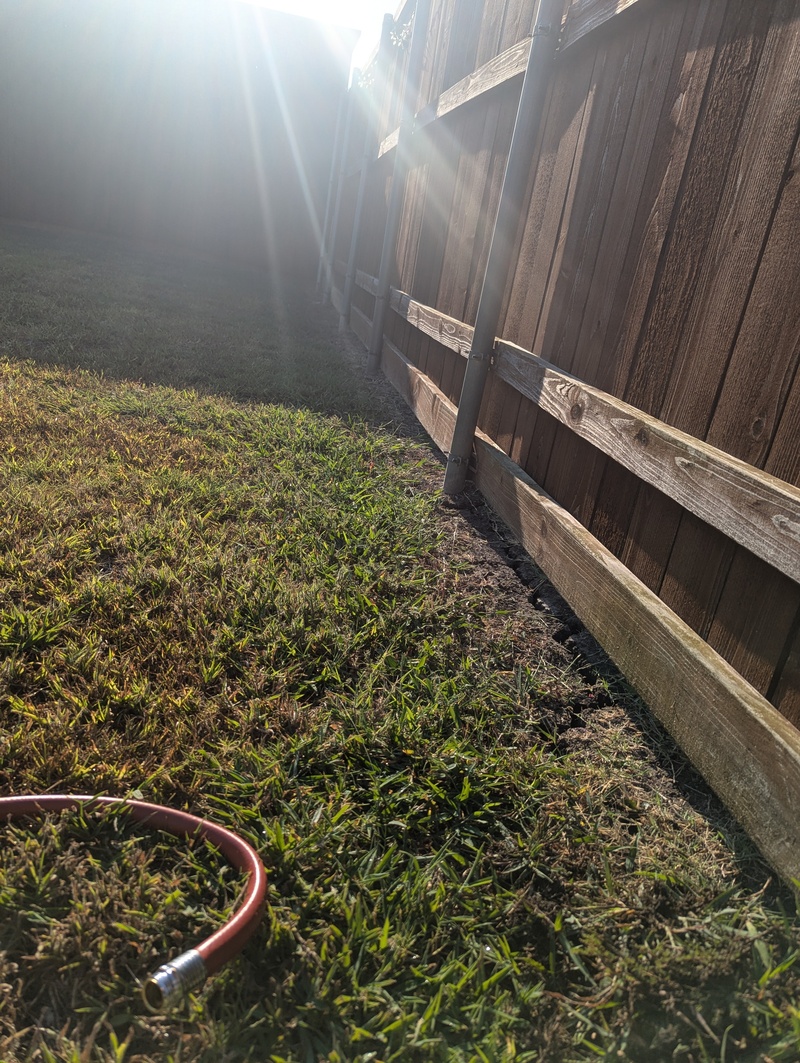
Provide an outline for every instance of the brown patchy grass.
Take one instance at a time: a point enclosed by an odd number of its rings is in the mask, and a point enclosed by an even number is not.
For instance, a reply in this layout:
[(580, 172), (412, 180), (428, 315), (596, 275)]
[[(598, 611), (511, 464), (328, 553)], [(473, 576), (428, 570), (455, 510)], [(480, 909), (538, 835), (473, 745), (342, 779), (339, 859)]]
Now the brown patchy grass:
[(426, 444), (390, 425), (396, 409), (356, 375), (318, 308), (273, 296), (264, 278), (73, 235), (9, 227), (0, 230), (0, 472), (4, 501), (0, 532), (0, 781), (4, 793), (53, 789), (141, 796), (213, 816), (256, 844), (271, 878), (268, 919), (242, 957), (168, 1019), (146, 1015), (136, 987), (155, 965), (212, 930), (238, 895), (235, 875), (211, 853), (104, 818), (66, 816), (35, 826), (4, 827), (0, 866), (0, 1059), (11, 1061), (323, 1060), (759, 1061), (800, 1059), (798, 921), (792, 896), (775, 884), (752, 848), (526, 562), (471, 499), (456, 510), (432, 491), (440, 472)]

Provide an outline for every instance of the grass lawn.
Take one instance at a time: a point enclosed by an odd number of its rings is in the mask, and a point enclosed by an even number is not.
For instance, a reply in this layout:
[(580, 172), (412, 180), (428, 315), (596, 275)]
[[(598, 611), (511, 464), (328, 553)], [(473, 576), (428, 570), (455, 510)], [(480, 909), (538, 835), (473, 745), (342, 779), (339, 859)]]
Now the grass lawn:
[(4, 224), (0, 242), (0, 792), (73, 791), (142, 797), (213, 817), (248, 838), (261, 853), (270, 881), (268, 917), (244, 954), (171, 1017), (149, 1017), (138, 994), (143, 977), (218, 926), (241, 884), (213, 851), (106, 818), (72, 815), (0, 830), (0, 1060), (5, 1061), (464, 1061), (797, 1061), (800, 1057), (800, 927), (792, 895), (774, 882), (750, 845), (619, 681), (588, 663), (522, 558), (512, 570), (471, 524), (481, 512), (445, 503), (436, 492), (442, 471), (425, 439), (404, 430), (383, 385), (366, 384), (334, 333), (332, 317), (289, 286), (277, 292), (265, 277), (83, 236)]

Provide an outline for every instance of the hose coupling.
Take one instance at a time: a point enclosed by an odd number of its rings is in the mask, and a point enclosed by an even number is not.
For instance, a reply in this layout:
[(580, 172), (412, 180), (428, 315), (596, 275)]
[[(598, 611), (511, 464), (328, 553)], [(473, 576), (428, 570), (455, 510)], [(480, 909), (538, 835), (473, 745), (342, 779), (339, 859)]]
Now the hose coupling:
[(160, 1013), (170, 1010), (190, 991), (202, 985), (207, 975), (204, 959), (197, 950), (193, 949), (182, 954), (172, 961), (161, 966), (144, 982), (143, 995), (145, 1004), (152, 1013)]

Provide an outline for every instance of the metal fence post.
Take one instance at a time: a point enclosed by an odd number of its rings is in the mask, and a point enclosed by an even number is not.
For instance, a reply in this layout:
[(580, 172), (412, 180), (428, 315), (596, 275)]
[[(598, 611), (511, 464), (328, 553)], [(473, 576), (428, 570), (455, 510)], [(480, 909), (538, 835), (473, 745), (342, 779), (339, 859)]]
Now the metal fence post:
[[(373, 99), (371, 109), (366, 88), (362, 90), (362, 100), (365, 110), (366, 120), (361, 167), (345, 284), (339, 321), (339, 331), (343, 332), (348, 328), (357, 267), (357, 253), (366, 195), (366, 188), (370, 168), (376, 157), (379, 115), (377, 97)], [(384, 16), (378, 59), (376, 65), (376, 87), (379, 94), (385, 77), (394, 19), (390, 13)]]
[(380, 362), (396, 243), (403, 203), (407, 176), (410, 169), (414, 131), (415, 111), (418, 99), (431, 6), (431, 0), (417, 0), (414, 18), (406, 83), (404, 114), (400, 123), (382, 251), (366, 371), (372, 373), (376, 372)]
[[(332, 219), (330, 237), (326, 259), (322, 302), (327, 303), (330, 298), (332, 284), (335, 249), (347, 163), (355, 94), (355, 90), (351, 87), (347, 95), (344, 129), (340, 158), (340, 164), (334, 211)], [(360, 71), (356, 70), (353, 75), (353, 85), (360, 75)]]
[(443, 487), (445, 494), (457, 494), (464, 488), (484, 390), (502, 310), (503, 299), (511, 265), (511, 256), (524, 202), (532, 160), (539, 134), (560, 27), (563, 0), (539, 0), (535, 18), (532, 44), (524, 78), (476, 319), (475, 327), (459, 404)]
[(323, 273), (328, 265), (328, 247), (332, 215), (333, 195), (335, 188), (342, 144), (341, 137), (343, 118), (347, 100), (347, 90), (342, 93), (338, 106), (333, 148), (327, 192), (323, 229), (323, 239), (321, 248), (316, 281), (316, 291), (319, 296), (321, 292)]

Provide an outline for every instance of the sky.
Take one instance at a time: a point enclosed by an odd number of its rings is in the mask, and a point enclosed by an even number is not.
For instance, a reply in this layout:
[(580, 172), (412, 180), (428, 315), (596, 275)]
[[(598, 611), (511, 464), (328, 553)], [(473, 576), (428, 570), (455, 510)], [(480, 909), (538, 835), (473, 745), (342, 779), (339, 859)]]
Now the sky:
[(247, 2), (317, 20), (354, 28), (362, 32), (356, 47), (353, 59), (353, 67), (364, 67), (371, 57), (379, 41), (383, 17), (386, 12), (394, 14), (398, 0), (247, 0)]

